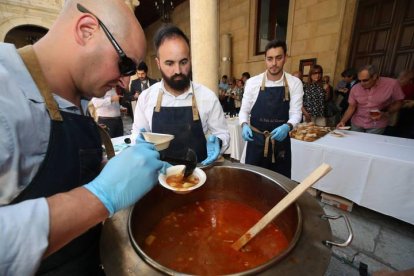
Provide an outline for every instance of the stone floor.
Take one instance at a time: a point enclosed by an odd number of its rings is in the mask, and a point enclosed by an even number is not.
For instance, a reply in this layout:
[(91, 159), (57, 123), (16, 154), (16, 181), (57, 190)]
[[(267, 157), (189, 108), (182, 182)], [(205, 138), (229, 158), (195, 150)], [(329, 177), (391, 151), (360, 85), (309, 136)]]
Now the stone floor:
[[(347, 215), (350, 221), (354, 234), (354, 238), (350, 246), (346, 248), (333, 248), (333, 255), (329, 266), (326, 275), (360, 275), (359, 268), (365, 264), (367, 267), (368, 276), (374, 272), (383, 270), (390, 271), (402, 271), (414, 268), (414, 226), (393, 218), (370, 210), (359, 206), (354, 205), (353, 211), (349, 213), (328, 205), (321, 203), (326, 214), (332, 215), (341, 213)], [(336, 239), (344, 239), (347, 235), (347, 231), (344, 222), (339, 220), (330, 221), (333, 235)]]
[[(409, 224), (393, 218), (356, 205), (354, 205), (351, 212), (347, 212), (321, 202), (319, 197), (317, 197), (326, 214), (330, 215), (341, 214), (347, 215), (350, 221), (354, 234), (354, 238), (350, 246), (345, 248), (333, 247), (331, 260), (326, 272), (325, 276), (343, 276), (366, 275), (375, 275), (380, 271), (388, 271), (393, 272), (409, 270), (414, 268), (414, 225)], [(340, 220), (330, 220), (330, 224), (335, 241), (341, 241), (347, 238), (347, 230), (344, 221)], [(130, 134), (132, 127), (132, 120), (128, 117), (124, 117), (124, 135)], [(414, 271), (406, 274), (395, 274), (398, 275), (414, 275)], [(309, 275), (313, 275), (310, 271)]]

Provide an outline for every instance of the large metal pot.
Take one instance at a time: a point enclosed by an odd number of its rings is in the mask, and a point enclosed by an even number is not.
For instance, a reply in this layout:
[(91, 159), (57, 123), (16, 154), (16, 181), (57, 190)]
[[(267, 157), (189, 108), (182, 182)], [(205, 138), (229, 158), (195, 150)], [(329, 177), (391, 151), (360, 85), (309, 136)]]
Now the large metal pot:
[[(282, 198), (295, 187), (295, 183), (284, 177), (271, 171), (253, 166), (227, 163), (221, 166), (217, 166), (206, 169), (207, 181), (203, 187), (186, 195), (179, 195), (165, 189), (158, 185), (139, 201), (135, 204), (128, 217), (126, 212), (117, 215), (111, 220), (105, 223), (101, 247), (101, 254), (107, 275), (161, 275), (166, 274), (173, 275), (177, 274), (148, 257), (140, 246), (156, 224), (166, 215), (178, 207), (197, 201), (215, 198), (236, 200), (244, 202), (263, 212), (267, 212)], [(282, 229), (290, 241), (289, 247), (284, 253), (265, 264), (256, 268), (236, 275), (258, 274), (263, 275), (323, 275), (329, 263), (331, 251), (323, 242), (332, 238), (329, 223), (321, 218), (323, 211), (317, 201), (307, 193), (298, 200), (296, 204), (292, 205), (277, 218), (277, 223)], [(129, 242), (126, 226), (128, 220)]]

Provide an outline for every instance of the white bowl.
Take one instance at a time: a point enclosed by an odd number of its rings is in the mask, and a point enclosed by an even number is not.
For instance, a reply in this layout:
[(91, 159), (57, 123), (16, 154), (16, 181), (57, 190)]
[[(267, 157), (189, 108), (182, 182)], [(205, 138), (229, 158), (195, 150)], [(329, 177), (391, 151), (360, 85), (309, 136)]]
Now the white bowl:
[(142, 132), (144, 139), (148, 142), (153, 143), (158, 151), (160, 151), (168, 148), (170, 143), (170, 141), (174, 139), (174, 135), (166, 134), (155, 133), (149, 132)]
[(199, 178), (199, 182), (195, 185), (188, 188), (176, 188), (169, 185), (166, 181), (167, 178), (172, 175), (176, 175), (180, 173), (184, 170), (185, 165), (178, 165), (167, 168), (166, 175), (162, 174), (159, 175), (158, 179), (161, 185), (166, 188), (179, 194), (185, 194), (190, 192), (200, 187), (205, 183), (206, 179), (206, 175), (202, 169), (198, 168), (195, 169), (192, 175), (193, 175)]

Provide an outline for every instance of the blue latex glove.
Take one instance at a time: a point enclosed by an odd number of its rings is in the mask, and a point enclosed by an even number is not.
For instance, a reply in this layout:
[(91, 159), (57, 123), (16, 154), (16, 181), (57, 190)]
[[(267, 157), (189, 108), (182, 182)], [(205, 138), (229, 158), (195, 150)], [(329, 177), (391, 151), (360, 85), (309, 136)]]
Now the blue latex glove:
[(245, 141), (249, 141), (252, 142), (253, 140), (253, 134), (251, 129), (249, 125), (245, 124), (243, 124), (242, 133), (242, 137)]
[(95, 195), (104, 205), (108, 210), (111, 216), (116, 212), (133, 204), (148, 192), (157, 182), (158, 176), (160, 172), (164, 171), (171, 165), (159, 160), (159, 154), (155, 149), (154, 145), (137, 139), (136, 144), (126, 149), (122, 153), (110, 159), (99, 175), (93, 181), (83, 186)]
[(200, 163), (203, 165), (208, 165), (214, 162), (218, 157), (220, 153), (220, 146), (219, 139), (214, 135), (210, 135), (207, 140), (207, 158)]
[(284, 140), (287, 136), (290, 130), (290, 129), (289, 125), (285, 124), (282, 125), (274, 129), (271, 133), (271, 139), (279, 141), (279, 142)]

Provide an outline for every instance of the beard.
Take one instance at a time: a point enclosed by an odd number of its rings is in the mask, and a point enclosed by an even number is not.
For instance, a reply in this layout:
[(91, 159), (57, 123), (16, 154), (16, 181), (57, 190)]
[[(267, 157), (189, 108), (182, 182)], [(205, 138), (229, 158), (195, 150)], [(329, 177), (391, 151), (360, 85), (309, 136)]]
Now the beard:
[(189, 86), (190, 85), (191, 71), (187, 74), (189, 75), (181, 74), (176, 74), (168, 78), (162, 70), (160, 70), (163, 79), (168, 86), (177, 91), (182, 91), (186, 90)]

